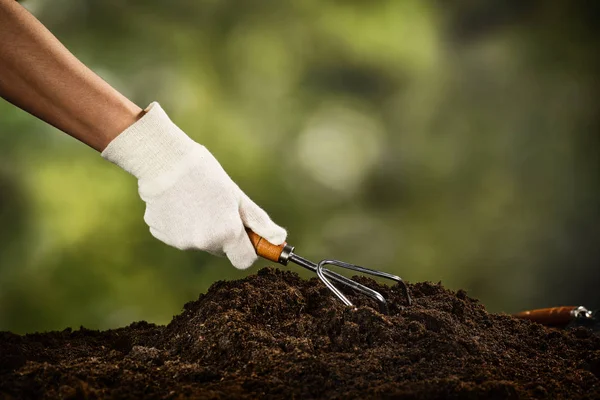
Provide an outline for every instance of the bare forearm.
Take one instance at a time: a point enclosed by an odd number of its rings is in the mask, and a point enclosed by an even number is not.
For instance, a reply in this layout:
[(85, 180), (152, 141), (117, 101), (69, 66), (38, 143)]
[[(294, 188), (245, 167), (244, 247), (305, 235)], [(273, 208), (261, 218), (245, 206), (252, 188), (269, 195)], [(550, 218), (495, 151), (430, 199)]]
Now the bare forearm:
[(142, 110), (96, 75), (72, 55), (39, 21), (13, 0), (0, 0), (0, 96), (17, 106), (87, 144), (98, 151), (102, 151), (116, 136), (140, 117)]

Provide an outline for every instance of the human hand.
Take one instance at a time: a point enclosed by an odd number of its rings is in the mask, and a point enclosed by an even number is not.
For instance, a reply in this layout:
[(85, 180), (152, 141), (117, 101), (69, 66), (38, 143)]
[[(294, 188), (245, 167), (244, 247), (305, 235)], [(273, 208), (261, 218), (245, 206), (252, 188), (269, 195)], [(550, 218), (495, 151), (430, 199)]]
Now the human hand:
[(152, 103), (146, 110), (146, 114), (112, 141), (102, 153), (103, 157), (137, 177), (140, 197), (146, 202), (145, 220), (153, 236), (167, 244), (180, 249), (198, 249), (217, 255), (226, 255), (236, 268), (243, 269), (250, 267), (257, 258), (255, 251), (245, 231), (246, 226), (272, 243), (279, 245), (285, 241), (287, 234), (285, 230), (271, 221), (267, 213), (255, 204), (231, 179), (210, 152), (203, 146), (193, 141), (171, 121), (158, 103)]

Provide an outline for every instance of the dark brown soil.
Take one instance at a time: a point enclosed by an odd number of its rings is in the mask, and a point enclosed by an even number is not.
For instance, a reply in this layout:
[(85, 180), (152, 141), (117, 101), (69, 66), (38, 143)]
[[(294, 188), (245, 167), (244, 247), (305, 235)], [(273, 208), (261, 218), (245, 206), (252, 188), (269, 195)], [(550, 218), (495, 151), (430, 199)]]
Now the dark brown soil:
[(463, 291), (451, 292), (438, 284), (422, 283), (410, 285), (415, 305), (401, 309), (404, 300), (400, 288), (383, 286), (362, 278), (389, 298), (392, 305), (389, 317), (379, 314), (360, 296), (350, 296), (360, 307), (356, 310), (347, 309), (315, 279), (306, 282), (293, 273), (264, 268), (258, 274), (239, 281), (219, 282), (193, 302), (166, 327), (140, 322), (125, 328), (103, 332), (82, 329), (21, 336), (10, 333), (0, 333), (0, 398), (322, 398), (492, 399), (533, 398), (600, 399), (600, 338), (584, 327), (569, 331), (555, 330), (505, 315), (489, 314)]

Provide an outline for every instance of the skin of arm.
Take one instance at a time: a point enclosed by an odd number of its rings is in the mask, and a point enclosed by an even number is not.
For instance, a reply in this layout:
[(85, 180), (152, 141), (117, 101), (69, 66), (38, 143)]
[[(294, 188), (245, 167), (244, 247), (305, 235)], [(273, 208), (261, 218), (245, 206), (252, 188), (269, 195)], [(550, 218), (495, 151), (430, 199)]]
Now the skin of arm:
[(20, 108), (41, 119), (98, 151), (102, 152), (112, 140), (143, 115), (143, 110), (125, 97), (89, 69), (64, 47), (54, 35), (50, 32), (32, 15), (14, 0), (0, 0), (0, 96)]

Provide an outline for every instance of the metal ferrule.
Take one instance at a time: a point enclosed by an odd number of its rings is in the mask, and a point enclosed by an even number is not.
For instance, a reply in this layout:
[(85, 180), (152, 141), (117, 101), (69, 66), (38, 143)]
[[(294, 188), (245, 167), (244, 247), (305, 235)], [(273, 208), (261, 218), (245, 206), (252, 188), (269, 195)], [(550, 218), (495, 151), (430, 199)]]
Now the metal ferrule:
[(295, 249), (295, 247), (288, 244), (286, 244), (283, 249), (279, 257), (279, 258), (278, 262), (283, 265), (287, 265), (290, 257)]
[(577, 319), (585, 319), (592, 318), (592, 311), (589, 310), (582, 306), (581, 306), (574, 308), (571, 312), (572, 317), (573, 317)]

